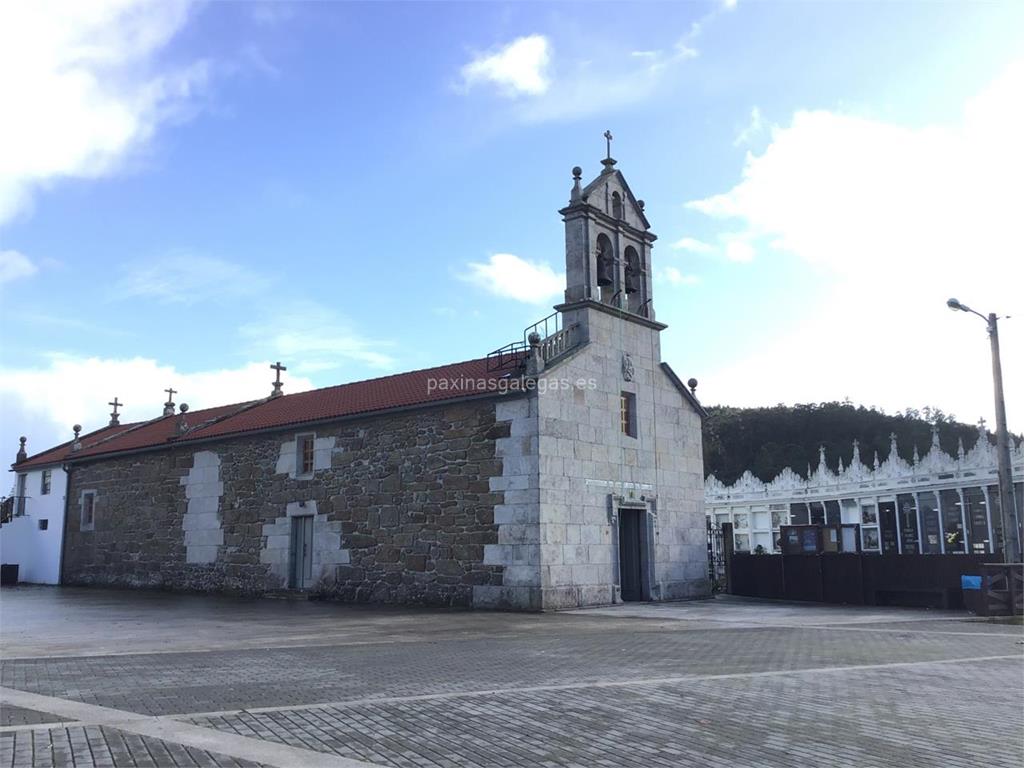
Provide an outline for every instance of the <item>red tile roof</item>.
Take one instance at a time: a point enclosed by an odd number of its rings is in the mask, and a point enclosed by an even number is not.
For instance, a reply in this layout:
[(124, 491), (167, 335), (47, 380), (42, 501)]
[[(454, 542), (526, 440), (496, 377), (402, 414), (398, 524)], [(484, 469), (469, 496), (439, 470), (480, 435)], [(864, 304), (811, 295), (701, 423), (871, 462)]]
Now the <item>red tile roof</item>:
[[(19, 471), (33, 469), (63, 462), (67, 458), (79, 452), (71, 452), (72, 440), (29, 457), (15, 466)], [(136, 426), (135, 423), (115, 426), (107, 426), (84, 435), (80, 435), (80, 441), (83, 451), (88, 447), (98, 442)]]
[(255, 403), (241, 403), (188, 412), (184, 418), (190, 430), (181, 436), (178, 432), (178, 414), (158, 418), (148, 422), (142, 422), (125, 431), (98, 442), (94, 441), (73, 454), (72, 459), (114, 452), (130, 451), (160, 445), (164, 445), (179, 439), (185, 440), (201, 431), (203, 426), (253, 405)]
[(499, 395), (499, 380), (519, 375), (511, 369), (489, 371), (487, 358), (474, 360), (272, 398), (188, 412), (185, 418), (189, 428), (184, 434), (178, 435), (178, 414), (122, 427), (106, 428), (83, 438), (83, 449), (70, 454), (70, 442), (15, 466), (18, 470), (38, 463), (43, 456), (56, 455), (49, 462), (126, 452), (217, 437), (226, 437), (262, 430), (282, 429), (307, 423), (325, 421), (401, 408), (421, 406), (477, 395)]
[[(202, 430), (200, 436), (204, 438), (281, 427), (444, 401), (479, 394), (496, 393), (497, 381), (507, 375), (509, 371), (488, 371), (485, 358), (294, 394), (264, 401), (257, 406)], [(452, 389), (451, 381), (473, 382), (471, 388)]]

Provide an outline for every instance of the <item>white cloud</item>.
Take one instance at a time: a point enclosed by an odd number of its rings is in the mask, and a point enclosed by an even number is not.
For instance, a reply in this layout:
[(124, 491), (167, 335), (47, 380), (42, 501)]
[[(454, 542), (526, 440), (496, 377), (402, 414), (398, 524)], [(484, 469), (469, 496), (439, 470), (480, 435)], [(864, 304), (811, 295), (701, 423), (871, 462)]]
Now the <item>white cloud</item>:
[(748, 263), (753, 261), (756, 252), (751, 243), (745, 238), (741, 236), (724, 236), (723, 241), (724, 255), (727, 260), (739, 263)]
[(744, 232), (725, 232), (716, 235), (714, 244), (688, 237), (684, 237), (673, 243), (670, 247), (675, 250), (679, 250), (704, 256), (715, 256), (735, 263), (749, 263), (755, 258), (756, 252), (749, 235)]
[[(185, 372), (151, 358), (137, 357), (126, 359), (51, 355), (42, 367), (6, 368), (0, 376), (0, 400), (3, 404), (1, 446), (8, 449), (12, 462), (18, 435), (27, 435), (29, 453), (36, 453), (71, 438), (73, 424), (80, 423), (86, 432), (103, 426), (108, 422), (110, 409), (107, 404), (116, 395), (125, 405), (122, 411), (122, 423), (152, 419), (160, 415), (168, 386), (178, 390), (175, 401), (188, 403), (192, 410), (265, 397), (270, 394), (273, 375), (268, 362), (250, 362), (238, 368)], [(283, 375), (286, 394), (313, 388), (311, 380), (289, 372)]]
[(550, 61), (550, 47), (548, 39), (542, 35), (535, 34), (516, 39), (493, 52), (481, 54), (462, 67), (461, 73), (464, 86), (470, 88), (481, 83), (493, 83), (502, 95), (513, 97), (525, 94), (534, 96), (544, 94), (551, 85), (546, 72)]
[(550, 85), (543, 94), (519, 102), (514, 106), (516, 119), (528, 123), (533, 123), (582, 118), (646, 102), (653, 98), (657, 92), (681, 63), (696, 56), (697, 51), (684, 42), (688, 36), (669, 51), (635, 51), (617, 50), (613, 44), (601, 46), (604, 52), (599, 58), (592, 58), (588, 50), (583, 58), (566, 57), (562, 64), (552, 73)]
[(666, 266), (661, 270), (660, 275), (665, 281), (673, 285), (695, 285), (700, 282), (700, 278), (695, 275), (682, 273), (679, 269), (671, 266)]
[(732, 6), (728, 3), (714, 7), (698, 20), (672, 45), (664, 49), (637, 49), (612, 36), (605, 39), (580, 38), (569, 35), (558, 38), (557, 47), (551, 36), (537, 34), (517, 39), (496, 51), (478, 56), (462, 68), (460, 90), (466, 92), (479, 83), (490, 83), (513, 102), (506, 107), (512, 121), (531, 123), (584, 118), (644, 103), (656, 97), (682, 63), (698, 56), (697, 42), (707, 24)]
[(201, 61), (160, 73), (155, 59), (188, 20), (188, 3), (178, 0), (153, 3), (142, 0), (112, 0), (84, 3), (49, 2), (0, 3), (0, 100), (8, 117), (0, 121), (0, 224), (29, 206), (33, 192), (63, 178), (93, 178), (114, 172), (128, 153), (144, 144), (162, 122), (180, 115), (206, 77), (207, 65)]
[[(707, 378), (706, 397), (732, 403), (840, 399), (845, 396), (895, 409), (927, 400), (968, 419), (983, 414), (991, 420), (991, 386), (984, 327), (975, 317), (949, 312), (943, 304), (951, 294), (983, 312), (1019, 313), (1024, 282), (1024, 230), (1018, 224), (1024, 205), (1024, 61), (1018, 61), (965, 107), (962, 119), (951, 125), (907, 127), (851, 115), (822, 111), (797, 111), (789, 125), (772, 129), (770, 146), (760, 155), (749, 154), (740, 181), (727, 192), (688, 204), (720, 222), (749, 245), (762, 240), (801, 259), (813, 269), (818, 286), (811, 294), (791, 295), (787, 286), (764, 286), (778, 292), (780, 301), (805, 303), (806, 313), (797, 326), (783, 328), (756, 322), (744, 342), (757, 351)], [(1014, 319), (1002, 325), (1003, 361), (1011, 423), (1024, 421), (1024, 402), (1012, 394), (1024, 391), (1024, 335)]]
[(487, 263), (468, 263), (465, 273), (458, 275), (459, 279), (472, 283), (499, 297), (512, 299), (533, 304), (542, 304), (561, 295), (565, 289), (565, 276), (544, 263), (527, 261), (513, 254), (499, 253), (491, 256)]
[(30, 277), (38, 271), (38, 267), (25, 255), (15, 250), (2, 250), (0, 254), (0, 285), (20, 279)]
[(354, 363), (378, 369), (390, 369), (396, 364), (394, 358), (383, 350), (393, 346), (391, 342), (367, 338), (358, 333), (350, 322), (331, 309), (312, 301), (295, 301), (276, 308), (267, 318), (242, 325), (240, 332), (252, 356), (270, 355), (281, 360), (293, 370), (308, 373), (341, 368)]
[(708, 243), (689, 237), (684, 237), (679, 240), (671, 244), (671, 248), (700, 254), (709, 254), (714, 252), (714, 247)]
[(198, 302), (258, 294), (270, 287), (270, 279), (242, 265), (216, 258), (185, 253), (174, 253), (157, 260), (141, 264), (131, 265), (125, 268), (125, 274), (113, 285), (113, 291), (117, 298), (139, 297), (155, 299), (160, 302), (190, 305)]
[(739, 146), (750, 143), (752, 139), (761, 134), (765, 127), (764, 121), (759, 108), (755, 105), (751, 111), (747, 125), (738, 132), (733, 144), (735, 146)]

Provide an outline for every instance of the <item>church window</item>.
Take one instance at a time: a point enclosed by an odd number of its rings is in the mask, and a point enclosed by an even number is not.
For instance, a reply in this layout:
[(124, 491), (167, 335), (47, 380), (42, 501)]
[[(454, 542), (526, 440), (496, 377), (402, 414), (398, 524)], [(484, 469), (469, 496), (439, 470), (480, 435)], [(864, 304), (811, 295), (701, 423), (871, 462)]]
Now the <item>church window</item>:
[(51, 490), (52, 474), (50, 469), (46, 469), (41, 472), (40, 487), (40, 495), (48, 495)]
[(620, 195), (617, 191), (612, 193), (612, 214), (614, 218), (621, 219), (623, 215), (622, 200)]
[(81, 498), (80, 521), (80, 529), (84, 531), (93, 530), (94, 526), (95, 508), (95, 491), (83, 491)]
[(311, 475), (314, 471), (314, 443), (315, 435), (311, 434), (297, 436), (297, 474), (302, 475)]
[(630, 437), (637, 437), (636, 394), (628, 392), (622, 392), (620, 396), (620, 424), (622, 433)]

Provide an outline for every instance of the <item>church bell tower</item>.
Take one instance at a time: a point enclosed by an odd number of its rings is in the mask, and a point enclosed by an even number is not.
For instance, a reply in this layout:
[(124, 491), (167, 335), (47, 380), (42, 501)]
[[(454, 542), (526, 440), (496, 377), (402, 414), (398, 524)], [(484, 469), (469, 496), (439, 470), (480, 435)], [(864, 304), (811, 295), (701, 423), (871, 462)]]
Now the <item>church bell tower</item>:
[(581, 185), (582, 168), (573, 167), (573, 183), (569, 205), (560, 210), (566, 229), (566, 279), (565, 303), (559, 309), (568, 309), (580, 304), (594, 302), (651, 321), (655, 319), (652, 291), (651, 251), (656, 238), (644, 213), (644, 203), (634, 196), (610, 152), (612, 134), (606, 130), (607, 153), (601, 173), (585, 187)]

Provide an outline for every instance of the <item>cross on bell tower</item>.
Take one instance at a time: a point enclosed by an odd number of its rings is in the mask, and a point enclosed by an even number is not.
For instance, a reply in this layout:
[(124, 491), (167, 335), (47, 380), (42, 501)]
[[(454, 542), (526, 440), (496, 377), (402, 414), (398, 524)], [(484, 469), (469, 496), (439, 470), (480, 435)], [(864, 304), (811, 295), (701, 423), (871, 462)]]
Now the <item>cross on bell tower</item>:
[(651, 250), (657, 237), (652, 233), (644, 211), (644, 202), (636, 198), (611, 155), (612, 131), (603, 134), (606, 144), (606, 157), (600, 161), (604, 168), (598, 176), (585, 186), (581, 184), (582, 168), (573, 168), (573, 184), (569, 205), (561, 210), (566, 229), (566, 277), (565, 307), (581, 302), (597, 302), (649, 320), (654, 320), (652, 286)]
[(601, 161), (605, 167), (602, 173), (612, 173), (616, 162), (611, 155), (611, 143), (614, 138), (610, 130), (606, 130), (603, 135), (606, 140), (606, 158)]

